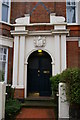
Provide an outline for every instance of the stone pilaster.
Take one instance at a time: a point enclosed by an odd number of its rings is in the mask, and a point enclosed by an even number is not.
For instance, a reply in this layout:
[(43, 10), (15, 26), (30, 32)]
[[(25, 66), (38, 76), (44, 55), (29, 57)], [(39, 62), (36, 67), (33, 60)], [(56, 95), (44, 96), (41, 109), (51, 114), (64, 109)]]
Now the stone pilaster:
[(18, 59), (19, 47), (19, 36), (15, 36), (14, 39), (14, 54), (13, 67), (13, 82), (12, 86), (15, 87), (18, 85), (18, 65), (19, 57)]
[(58, 35), (53, 36), (55, 37), (55, 70), (54, 74), (56, 75), (56, 74), (60, 73), (60, 39), (59, 35)]
[(20, 48), (19, 53), (19, 86), (24, 88), (24, 60), (25, 46), (25, 36), (20, 36), (20, 46), (19, 50)]

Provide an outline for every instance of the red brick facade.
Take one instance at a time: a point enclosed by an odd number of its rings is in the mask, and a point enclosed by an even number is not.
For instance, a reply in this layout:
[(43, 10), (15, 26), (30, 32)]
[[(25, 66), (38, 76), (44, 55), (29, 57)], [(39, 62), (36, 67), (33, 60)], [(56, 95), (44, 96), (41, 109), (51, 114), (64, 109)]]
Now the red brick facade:
[(70, 30), (70, 37), (80, 37), (80, 25), (68, 25), (67, 28), (68, 29)]
[[(15, 23), (15, 19), (21, 17), (23, 17), (25, 13), (26, 14), (30, 14), (30, 23), (49, 23), (50, 21), (50, 13), (54, 13), (58, 16), (62, 16), (66, 18), (66, 3), (64, 2), (46, 2), (40, 3), (36, 2), (30, 3), (32, 2), (12, 2), (11, 5), (11, 14), (10, 19), (11, 23)], [(80, 58), (80, 48), (78, 47), (78, 43), (77, 41), (73, 42), (69, 41), (67, 43), (67, 67), (80, 67), (80, 62), (79, 64)], [(12, 31), (13, 27), (9, 25), (2, 23), (4, 24), (0, 24), (0, 34), (4, 36), (11, 37), (12, 37), (10, 31), (11, 29)], [(70, 30), (70, 37), (80, 37), (80, 26), (78, 25), (68, 25), (67, 28), (68, 29)], [(39, 25), (37, 26), (27, 26), (26, 29), (31, 31), (36, 30), (34, 31), (41, 30), (50, 30), (54, 29), (54, 26), (51, 26), (47, 25), (49, 26), (44, 25), (40, 26)], [(11, 79), (12, 75), (11, 76), (12, 71), (13, 57), (12, 59), (13, 54), (12, 49), (9, 48), (8, 65), (9, 66), (8, 69), (8, 80)]]
[(19, 98), (20, 99), (24, 98), (24, 89), (15, 89), (14, 96), (14, 98)]
[(79, 67), (80, 69), (80, 50), (78, 41), (78, 37), (80, 37), (80, 25), (72, 25), (74, 26), (71, 25), (67, 26), (67, 30), (68, 28), (70, 30), (70, 34), (69, 32), (71, 38), (72, 36), (74, 40), (74, 36), (75, 37), (77, 37), (77, 42), (75, 38), (75, 42), (73, 39), (73, 41), (68, 41), (67, 44), (67, 67)]
[[(15, 19), (22, 17), (26, 16), (24, 15), (26, 14), (30, 14), (30, 23), (50, 23), (50, 13), (55, 13), (57, 17), (58, 16), (62, 16), (66, 18), (66, 3), (64, 2), (46, 2), (40, 3), (36, 2), (30, 3), (32, 2), (12, 2), (11, 5), (11, 10), (10, 23), (13, 24), (15, 23)], [(71, 30), (70, 31), (70, 33), (69, 37), (67, 37), (66, 47), (66, 51), (67, 55), (66, 53), (67, 63), (67, 68), (78, 67), (80, 67), (80, 49), (78, 44), (78, 40), (73, 40), (70, 40), (70, 36), (71, 38), (71, 39), (75, 37), (77, 37), (77, 39), (78, 39), (79, 36), (80, 38), (80, 25), (67, 25), (67, 29)], [(8, 83), (12, 81), (12, 77), (13, 61), (13, 50), (12, 48), (8, 48), (8, 73), (7, 80), (8, 78)], [(36, 25), (34, 26), (26, 26), (26, 30), (33, 31), (39, 31), (50, 30), (54, 29), (54, 26), (52, 25)], [(0, 35), (2, 35), (8, 37), (13, 37), (10, 32), (10, 30), (11, 30), (15, 29), (10, 25), (3, 23), (1, 24), (0, 22)], [(17, 98), (24, 98), (24, 89), (15, 89), (14, 97)]]
[(29, 2), (28, 3), (22, 2), (24, 3), (18, 2), (20, 3), (16, 2), (13, 2), (11, 5), (11, 23), (15, 23), (15, 19), (21, 17), (25, 15), (23, 14), (30, 14), (31, 18), (30, 22), (33, 23), (49, 23), (50, 21), (50, 13), (56, 13), (57, 16), (62, 16), (66, 17), (66, 3), (64, 2), (60, 2), (62, 3), (58, 2), (54, 3), (56, 2), (46, 2), (42, 3), (34, 2), (33, 3)]
[(7, 36), (8, 37), (12, 37), (10, 31), (12, 28), (10, 25), (4, 23), (0, 23), (0, 35)]
[(7, 82), (7, 83), (11, 84), (10, 83), (12, 84), (12, 79), (13, 67), (13, 48), (8, 48), (8, 69)]
[(26, 29), (30, 31), (37, 31), (46, 30), (50, 30), (54, 29), (54, 26), (52, 25), (41, 25), (43, 26), (39, 25), (35, 26), (37, 25), (33, 26), (27, 26)]
[[(8, 47), (8, 68), (7, 72), (8, 70), (7, 75), (7, 83), (11, 83), (12, 81), (12, 76), (13, 62), (13, 48)], [(10, 30), (14, 29), (11, 27), (13, 26), (3, 23), (1, 24), (0, 22), (0, 35), (2, 35), (6, 37), (12, 37), (11, 32), (10, 34)]]
[(70, 68), (74, 67), (78, 67), (78, 61), (79, 63), (78, 58), (78, 42), (76, 41), (67, 41), (67, 67)]

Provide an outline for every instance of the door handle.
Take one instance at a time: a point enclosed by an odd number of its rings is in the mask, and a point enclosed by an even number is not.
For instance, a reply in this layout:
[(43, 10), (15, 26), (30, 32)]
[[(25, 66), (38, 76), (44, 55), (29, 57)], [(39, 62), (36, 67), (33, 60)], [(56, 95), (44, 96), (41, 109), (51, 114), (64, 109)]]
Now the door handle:
[(51, 72), (47, 70), (44, 70), (43, 73), (45, 74), (49, 74)]
[(40, 70), (38, 70), (38, 73), (40, 73)]
[(40, 76), (39, 72), (38, 74), (38, 78)]

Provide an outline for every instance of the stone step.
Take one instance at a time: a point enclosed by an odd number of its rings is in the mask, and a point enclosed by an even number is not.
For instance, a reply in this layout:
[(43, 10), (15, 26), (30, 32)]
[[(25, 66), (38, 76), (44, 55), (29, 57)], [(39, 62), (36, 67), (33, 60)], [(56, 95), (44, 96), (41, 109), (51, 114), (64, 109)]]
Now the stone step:
[(50, 108), (56, 107), (56, 102), (54, 102), (54, 99), (50, 98), (28, 98), (24, 100), (24, 103), (22, 103), (23, 108), (24, 107), (52, 107)]
[(34, 100), (39, 101), (51, 101), (55, 99), (52, 97), (29, 97), (24, 100), (26, 101), (36, 101)]

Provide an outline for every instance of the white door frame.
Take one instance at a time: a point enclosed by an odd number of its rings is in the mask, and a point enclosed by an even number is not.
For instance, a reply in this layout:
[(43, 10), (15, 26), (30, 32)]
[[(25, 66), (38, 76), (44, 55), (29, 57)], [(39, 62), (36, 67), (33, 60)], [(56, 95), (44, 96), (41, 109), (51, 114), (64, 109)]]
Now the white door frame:
[[(31, 54), (39, 49), (41, 49), (39, 48), (34, 50), (33, 50), (30, 52), (29, 53), (26, 58), (25, 65), (24, 63), (25, 67), (25, 73), (24, 71), (25, 77), (25, 90), (24, 95), (26, 99), (27, 97), (27, 71), (28, 59)], [(47, 50), (40, 48), (44, 51), (49, 54), (52, 60), (51, 65), (52, 63), (52, 77), (54, 74), (54, 64), (55, 66), (54, 62), (54, 58), (51, 53)]]

